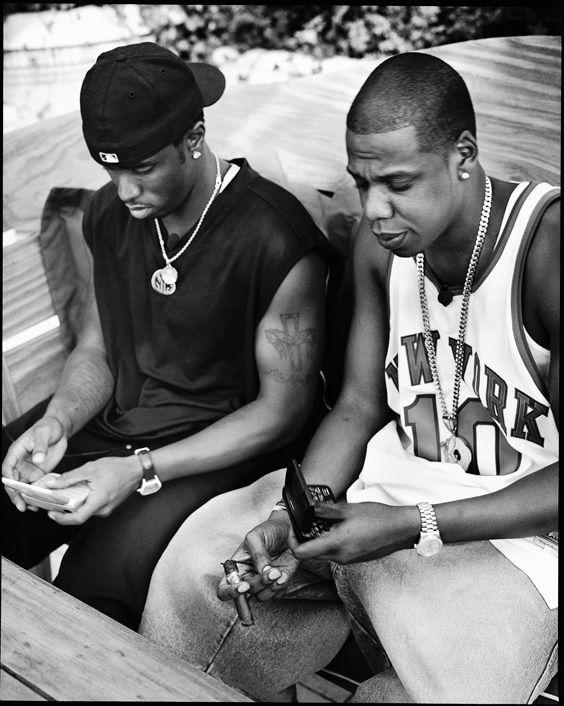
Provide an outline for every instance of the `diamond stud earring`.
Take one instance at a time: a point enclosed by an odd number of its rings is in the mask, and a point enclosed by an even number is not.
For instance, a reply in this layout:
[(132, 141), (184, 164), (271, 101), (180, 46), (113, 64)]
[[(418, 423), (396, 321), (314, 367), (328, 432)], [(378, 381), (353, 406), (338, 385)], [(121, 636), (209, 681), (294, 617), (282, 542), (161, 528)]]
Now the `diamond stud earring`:
[(201, 152), (197, 150), (192, 153), (193, 160), (194, 159), (199, 159), (201, 155)]
[(460, 173), (460, 179), (463, 180), (467, 180), (470, 176), (470, 174), (468, 172), (464, 171)]

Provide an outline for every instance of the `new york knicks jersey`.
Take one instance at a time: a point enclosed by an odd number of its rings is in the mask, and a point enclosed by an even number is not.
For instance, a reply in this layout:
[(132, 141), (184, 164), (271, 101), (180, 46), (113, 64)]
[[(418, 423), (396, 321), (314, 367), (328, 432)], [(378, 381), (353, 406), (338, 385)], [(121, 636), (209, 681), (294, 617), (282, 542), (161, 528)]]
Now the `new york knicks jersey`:
[[(558, 461), (558, 431), (548, 399), (547, 381), (550, 352), (543, 349), (528, 336), (523, 326), (521, 301), (524, 265), (529, 245), (540, 218), (549, 203), (559, 197), (560, 190), (545, 184), (525, 182), (517, 185), (508, 201), (492, 257), (487, 267), (473, 283), (464, 346), (464, 361), (458, 408), (458, 434), (472, 450), (472, 463), (466, 472), (458, 465), (440, 461), (440, 443), (451, 435), (442, 419), (442, 409), (434, 384), (425, 346), (415, 258), (391, 257), (388, 278), (390, 333), (385, 368), (388, 404), (398, 417), (375, 435), (368, 445), (366, 459), (358, 481), (348, 490), (347, 499), (351, 502), (372, 500), (392, 504), (414, 504), (423, 500), (434, 503), (460, 499), (498, 490), (521, 477)], [(431, 332), (435, 343), (438, 374), (448, 413), (452, 410), (456, 344), (458, 338), (462, 290), (455, 291), (453, 301), (446, 307), (437, 301), (438, 285), (426, 272), (425, 280)], [(501, 540), (501, 546), (511, 541), (522, 545), (522, 540)]]

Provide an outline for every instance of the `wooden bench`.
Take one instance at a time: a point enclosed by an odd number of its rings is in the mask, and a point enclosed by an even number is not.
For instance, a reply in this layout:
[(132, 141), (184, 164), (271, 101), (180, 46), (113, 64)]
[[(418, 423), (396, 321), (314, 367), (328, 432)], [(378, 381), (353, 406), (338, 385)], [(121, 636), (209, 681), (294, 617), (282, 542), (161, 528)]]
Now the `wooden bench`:
[[(52, 188), (96, 189), (108, 180), (104, 172), (90, 157), (83, 142), (79, 114), (75, 112), (6, 134), (4, 138), (3, 397), (3, 422), (11, 420), (54, 391), (65, 357), (72, 343), (72, 325), (58, 299), (60, 293), (51, 288), (40, 231), (42, 210)], [(346, 256), (360, 208), (358, 198), (345, 171), (346, 158), (344, 136), (347, 107), (375, 64), (373, 60), (351, 60), (348, 66), (333, 72), (270, 85), (231, 85), (220, 103), (205, 112), (210, 144), (222, 157), (247, 156), (252, 166), (270, 178), (291, 189), (302, 200), (339, 252)], [(478, 138), (484, 167), (491, 175), (514, 180), (544, 180), (557, 184), (560, 180), (560, 77), (561, 37), (525, 37), (478, 40), (427, 50), (451, 63), (466, 79), (476, 108)], [(49, 587), (21, 574), (15, 583), (10, 567), (6, 592), (30, 591), (41, 597)], [(345, 650), (330, 667), (354, 674), (360, 657)], [(21, 665), (34, 670), (35, 655), (30, 640), (21, 643)], [(35, 610), (37, 638), (43, 640), (50, 627), (49, 616)], [(78, 211), (62, 210), (60, 217), (75, 227)], [(72, 269), (72, 244), (61, 257), (68, 257)], [(151, 651), (139, 635), (138, 649)], [(94, 693), (83, 685), (73, 694)], [(71, 620), (66, 609), (61, 614), (61, 621)]]
[(180, 701), (253, 702), (247, 696), (163, 650), (149, 640), (121, 625), (43, 580), (20, 568), (6, 559), (2, 559), (2, 597), (0, 701), (40, 700), (71, 701)]

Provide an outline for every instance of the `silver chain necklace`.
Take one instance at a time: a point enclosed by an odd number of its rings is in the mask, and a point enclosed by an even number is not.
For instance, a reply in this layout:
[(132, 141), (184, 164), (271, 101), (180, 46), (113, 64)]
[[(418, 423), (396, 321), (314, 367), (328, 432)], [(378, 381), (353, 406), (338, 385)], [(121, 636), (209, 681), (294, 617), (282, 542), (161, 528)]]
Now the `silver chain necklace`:
[(424, 339), (434, 384), (442, 409), (442, 418), (451, 435), (448, 439), (440, 444), (441, 452), (441, 460), (450, 463), (458, 463), (466, 472), (472, 460), (472, 454), (466, 443), (458, 435), (458, 409), (459, 397), (464, 361), (464, 342), (468, 319), (468, 312), (472, 285), (488, 226), (491, 208), (492, 192), (490, 178), (486, 176), (484, 198), (477, 235), (466, 274), (463, 290), (459, 329), (455, 358), (455, 370), (452, 411), (448, 413), (444, 396), (438, 375), (436, 359), (436, 353), (431, 333), (428, 306), (425, 285), (425, 258), (423, 252), (416, 255), (419, 296), (424, 329)]
[(201, 226), (205, 216), (211, 206), (221, 187), (222, 181), (218, 156), (214, 154), (216, 165), (216, 178), (213, 192), (202, 213), (193, 233), (185, 244), (178, 253), (172, 257), (168, 257), (165, 248), (159, 222), (156, 217), (154, 221), (159, 241), (162, 254), (165, 261), (165, 267), (156, 270), (151, 277), (151, 284), (154, 290), (160, 294), (169, 295), (173, 294), (176, 290), (176, 284), (178, 277), (178, 271), (170, 264), (180, 257), (190, 245), (196, 236)]

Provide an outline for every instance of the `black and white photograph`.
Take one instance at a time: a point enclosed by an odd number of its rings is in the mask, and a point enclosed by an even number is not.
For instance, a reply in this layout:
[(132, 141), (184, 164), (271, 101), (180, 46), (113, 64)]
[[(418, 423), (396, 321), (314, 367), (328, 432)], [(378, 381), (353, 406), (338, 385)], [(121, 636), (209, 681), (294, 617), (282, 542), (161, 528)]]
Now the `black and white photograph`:
[(562, 6), (209, 5), (72, 3), (3, 3), (3, 194), (2, 513), (0, 701), (455, 704), (558, 704), (560, 231)]

